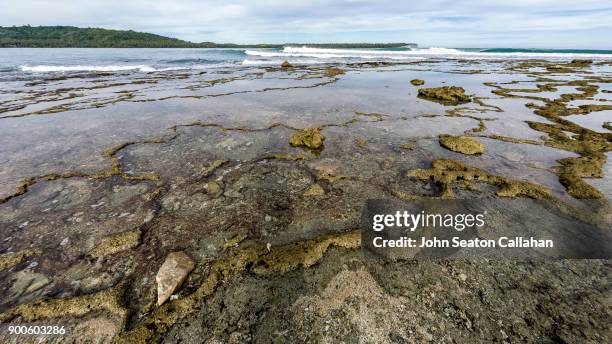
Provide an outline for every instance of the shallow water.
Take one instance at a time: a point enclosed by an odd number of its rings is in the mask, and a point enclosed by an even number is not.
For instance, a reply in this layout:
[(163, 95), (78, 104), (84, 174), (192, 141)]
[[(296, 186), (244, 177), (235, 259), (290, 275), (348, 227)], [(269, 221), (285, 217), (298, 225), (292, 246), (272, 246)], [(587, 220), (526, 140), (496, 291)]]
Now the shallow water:
[[(588, 221), (605, 221), (612, 195), (609, 146), (602, 146), (608, 157), (602, 168), (603, 177), (584, 179), (604, 196), (595, 203), (571, 196), (555, 171), (562, 159), (581, 156), (555, 140), (554, 134), (534, 129), (533, 123), (556, 126), (555, 118), (536, 114), (533, 110), (566, 93), (580, 93), (577, 87), (563, 84), (576, 79), (604, 90), (612, 80), (610, 64), (575, 69), (573, 73), (548, 73), (545, 66), (566, 62), (543, 62), (518, 68), (523, 61), (495, 60), (479, 61), (447, 60), (374, 64), (345, 63), (300, 65), (289, 68), (238, 65), (144, 72), (140, 71), (39, 73), (7, 72), (0, 86), (0, 228), (0, 253), (17, 252), (31, 248), (44, 248), (44, 253), (35, 258), (36, 272), (52, 279), (33, 292), (2, 290), (1, 310), (45, 296), (71, 297), (106, 290), (120, 283), (128, 282), (133, 325), (151, 315), (149, 303), (154, 303), (154, 269), (170, 251), (185, 250), (200, 264), (187, 284), (190, 292), (202, 283), (208, 264), (226, 253), (225, 243), (240, 234), (263, 245), (285, 245), (292, 242), (359, 229), (362, 206), (370, 198), (436, 197), (442, 194), (443, 183), (408, 176), (411, 171), (430, 168), (436, 159), (451, 159), (500, 177), (547, 187), (552, 195), (547, 201), (564, 216), (583, 215)], [(418, 97), (419, 87), (460, 86), (473, 98), (468, 103), (450, 106)], [(134, 230), (141, 236), (134, 247), (98, 260), (90, 258), (92, 250), (110, 236)], [(601, 126), (610, 114), (609, 109), (562, 117), (579, 126), (558, 129), (562, 132), (590, 130), (609, 135)], [(497, 185), (458, 179), (451, 186), (455, 198), (496, 198)], [(481, 155), (466, 155), (440, 146), (439, 135), (472, 136), (486, 147)], [(323, 147), (318, 150), (290, 146), (289, 139), (300, 129), (317, 127), (325, 138)], [(512, 89), (538, 90), (536, 85), (549, 82), (561, 85), (553, 92), (494, 92)], [(597, 103), (598, 94), (565, 104), (569, 107)], [(13, 287), (13, 272), (0, 272), (0, 280)], [(414, 87), (409, 80), (424, 79), (425, 86)], [(315, 183), (320, 187), (315, 195), (307, 193)]]

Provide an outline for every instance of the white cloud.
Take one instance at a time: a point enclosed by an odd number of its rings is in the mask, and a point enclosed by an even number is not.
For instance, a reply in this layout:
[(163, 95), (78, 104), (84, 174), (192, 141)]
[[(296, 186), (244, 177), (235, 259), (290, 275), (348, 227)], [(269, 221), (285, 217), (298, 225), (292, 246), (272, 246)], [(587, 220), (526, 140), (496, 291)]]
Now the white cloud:
[(16, 1), (0, 0), (0, 24), (5, 25), (72, 25), (84, 27), (98, 27), (131, 29), (169, 35), (194, 41), (268, 42), (295, 41), (412, 41), (429, 45), (452, 46), (536, 46), (612, 48), (612, 43), (602, 42), (599, 38), (612, 36), (612, 6), (608, 1), (530, 0), (450, 1), (446, 0), (414, 1), (314, 0), (205, 1), (187, 0), (129, 0), (84, 1), (66, 0), (26, 0)]

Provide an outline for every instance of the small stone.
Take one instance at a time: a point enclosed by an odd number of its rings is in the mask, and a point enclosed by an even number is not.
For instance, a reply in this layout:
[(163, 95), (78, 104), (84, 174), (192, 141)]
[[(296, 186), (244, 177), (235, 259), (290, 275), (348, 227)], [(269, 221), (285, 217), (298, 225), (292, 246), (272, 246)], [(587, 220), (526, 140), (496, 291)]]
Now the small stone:
[(67, 246), (65, 245), (69, 244), (70, 241), (68, 237), (64, 238), (60, 243), (60, 246)]
[(272, 220), (272, 216), (268, 215), (265, 215), (264, 221), (265, 220), (267, 222), (271, 222)]
[(466, 281), (467, 279), (467, 275), (463, 273), (461, 273), (457, 276), (460, 281)]
[(271, 243), (267, 243), (266, 246), (266, 247), (269, 253), (271, 250)]
[(183, 252), (173, 252), (169, 254), (157, 273), (156, 277), (158, 296), (157, 305), (161, 305), (169, 299), (173, 294), (182, 284), (195, 266), (193, 260)]
[(410, 81), (412, 85), (416, 86), (420, 86), (425, 84), (425, 81), (420, 79), (414, 79)]
[(304, 196), (320, 196), (325, 194), (325, 192), (323, 188), (318, 184), (313, 184), (309, 189), (304, 192)]
[(28, 227), (29, 221), (25, 221), (27, 222), (24, 222), (17, 227), (20, 229), (22, 229), (26, 227), (27, 225)]

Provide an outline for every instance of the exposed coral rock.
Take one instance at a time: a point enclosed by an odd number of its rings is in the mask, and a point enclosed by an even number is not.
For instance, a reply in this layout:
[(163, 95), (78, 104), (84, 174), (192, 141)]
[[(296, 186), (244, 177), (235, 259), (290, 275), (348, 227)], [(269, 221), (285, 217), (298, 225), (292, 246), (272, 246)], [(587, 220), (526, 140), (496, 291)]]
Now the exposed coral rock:
[(439, 139), (440, 145), (452, 151), (461, 153), (469, 155), (482, 154), (485, 150), (485, 146), (477, 140), (471, 137), (467, 136), (462, 136), (440, 135)]
[(290, 137), (289, 141), (292, 146), (303, 146), (312, 149), (319, 149), (323, 147), (324, 136), (320, 132), (320, 128), (306, 128), (297, 132), (297, 133)]
[(113, 254), (122, 251), (132, 248), (138, 245), (140, 240), (140, 231), (135, 230), (112, 235), (104, 238), (89, 254), (94, 257), (100, 257)]
[(420, 86), (425, 84), (425, 81), (421, 79), (414, 79), (410, 81), (412, 85), (416, 86)]
[(168, 300), (173, 293), (180, 287), (194, 267), (194, 263), (192, 259), (183, 252), (171, 252), (166, 258), (166, 259), (160, 268), (156, 276), (158, 297), (157, 304), (161, 305)]
[(325, 69), (325, 76), (330, 77), (334, 77), (340, 75), (345, 74), (345, 71), (341, 69), (332, 67)]
[(313, 184), (309, 189), (304, 192), (304, 196), (317, 196), (324, 195), (325, 193), (324, 189), (318, 184)]
[(574, 59), (567, 65), (578, 67), (585, 67), (590, 65), (594, 62), (592, 60), (580, 59)]
[(427, 88), (423, 88), (419, 89), (418, 94), (420, 98), (426, 99), (431, 101), (438, 102), (445, 105), (456, 105), (470, 102), (471, 98), (465, 94), (465, 90), (461, 87), (451, 86), (443, 86), (445, 87)]
[(42, 251), (39, 249), (26, 249), (21, 251), (13, 253), (3, 254), (5, 255), (0, 255), (0, 271), (8, 269), (23, 262), (29, 257), (35, 255), (39, 255)]
[[(441, 159), (433, 161), (431, 169), (418, 169), (407, 172), (407, 175), (428, 181), (431, 177), (437, 183), (442, 186), (442, 193), (439, 197), (445, 199), (451, 199), (455, 197), (451, 184), (460, 181), (464, 183), (482, 182), (500, 187), (496, 194), (501, 197), (527, 197), (537, 199), (546, 199), (551, 197), (551, 191), (547, 187), (523, 181), (510, 179), (505, 177), (493, 175), (485, 171), (454, 160)], [(398, 197), (406, 199), (405, 195), (397, 194)]]

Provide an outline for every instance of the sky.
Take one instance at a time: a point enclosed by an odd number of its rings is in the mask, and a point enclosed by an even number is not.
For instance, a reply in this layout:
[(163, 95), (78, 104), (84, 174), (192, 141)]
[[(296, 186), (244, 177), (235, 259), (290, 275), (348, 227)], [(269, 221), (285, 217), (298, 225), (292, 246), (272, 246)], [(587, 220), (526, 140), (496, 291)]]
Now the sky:
[(394, 42), (415, 43), (427, 47), (512, 47), (531, 48), (612, 49), (612, 1), (572, 0), (471, 0), (462, 1), (424, 0), (419, 1), (399, 0), (366, 1), (362, 0), (259, 0), (249, 1), (173, 0), (0, 0), (0, 26), (25, 25), (66, 25), (144, 31), (196, 42), (268, 43)]

